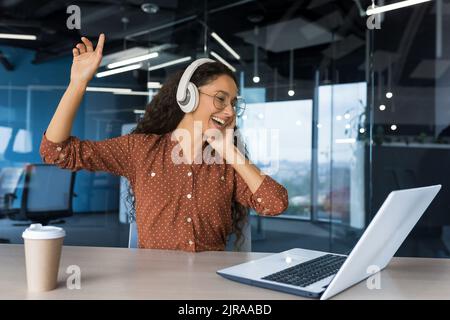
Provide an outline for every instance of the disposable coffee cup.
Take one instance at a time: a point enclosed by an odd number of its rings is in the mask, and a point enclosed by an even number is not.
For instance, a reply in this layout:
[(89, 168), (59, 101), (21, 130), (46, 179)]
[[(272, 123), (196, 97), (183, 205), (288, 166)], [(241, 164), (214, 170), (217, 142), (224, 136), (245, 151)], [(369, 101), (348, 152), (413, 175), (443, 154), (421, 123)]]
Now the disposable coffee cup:
[(33, 224), (23, 232), (22, 236), (24, 240), (25, 248), (26, 272), (28, 290), (31, 292), (40, 292), (49, 291), (55, 289), (57, 285), (57, 280), (62, 247), (65, 234), (64, 229), (58, 227), (48, 226), (43, 226), (40, 224)]

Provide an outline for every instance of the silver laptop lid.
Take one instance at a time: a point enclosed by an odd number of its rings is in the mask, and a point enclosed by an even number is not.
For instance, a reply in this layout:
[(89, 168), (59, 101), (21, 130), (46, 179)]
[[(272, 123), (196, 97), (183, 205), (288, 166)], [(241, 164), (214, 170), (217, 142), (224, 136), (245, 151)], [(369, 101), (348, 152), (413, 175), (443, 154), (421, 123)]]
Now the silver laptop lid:
[(432, 201), (441, 188), (441, 184), (433, 186), (395, 191), (391, 192), (379, 210), (350, 254), (345, 262), (321, 297), (322, 300), (327, 299), (372, 275), (369, 271), (375, 268), (382, 270), (389, 262), (400, 246)]

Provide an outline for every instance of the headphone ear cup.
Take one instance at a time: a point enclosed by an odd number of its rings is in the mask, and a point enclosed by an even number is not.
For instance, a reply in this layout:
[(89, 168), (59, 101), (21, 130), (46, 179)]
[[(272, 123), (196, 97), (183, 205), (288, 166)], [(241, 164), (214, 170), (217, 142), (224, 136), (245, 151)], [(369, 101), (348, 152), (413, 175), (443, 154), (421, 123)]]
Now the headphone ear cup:
[(181, 108), (185, 113), (189, 113), (195, 111), (198, 105), (199, 101), (199, 95), (197, 87), (191, 82), (190, 81), (187, 87), (187, 94), (188, 100), (184, 106), (181, 106)]

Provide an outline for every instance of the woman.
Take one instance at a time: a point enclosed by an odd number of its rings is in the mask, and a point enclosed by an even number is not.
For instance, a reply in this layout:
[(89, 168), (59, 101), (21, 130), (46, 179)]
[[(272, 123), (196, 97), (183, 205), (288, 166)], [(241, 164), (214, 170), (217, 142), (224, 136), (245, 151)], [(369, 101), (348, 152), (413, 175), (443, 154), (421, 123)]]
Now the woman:
[[(228, 235), (236, 231), (238, 244), (242, 238), (241, 228), (250, 207), (262, 215), (277, 215), (284, 211), (289, 203), (286, 189), (268, 176), (264, 176), (234, 145), (233, 131), (236, 118), (237, 82), (233, 74), (226, 66), (218, 62), (202, 64), (193, 74), (191, 80), (199, 90), (199, 103), (194, 112), (184, 113), (177, 104), (176, 93), (181, 73), (172, 76), (164, 85), (146, 109), (146, 113), (133, 132), (123, 136), (102, 141), (82, 141), (70, 134), (76, 112), (88, 84), (100, 64), (105, 37), (101, 34), (96, 49), (86, 37), (73, 50), (73, 62), (70, 82), (42, 139), (40, 153), (44, 162), (55, 164), (62, 168), (74, 170), (104, 171), (127, 178), (133, 191), (138, 233), (138, 243), (140, 248), (172, 249), (189, 251), (224, 250)], [(202, 158), (206, 147), (211, 147), (224, 162), (207, 163), (197, 160)], [(204, 133), (216, 130), (224, 135), (208, 135), (208, 143), (204, 142)], [(179, 155), (183, 161), (175, 161), (174, 153)], [(178, 136), (175, 132), (184, 132), (189, 134)]]

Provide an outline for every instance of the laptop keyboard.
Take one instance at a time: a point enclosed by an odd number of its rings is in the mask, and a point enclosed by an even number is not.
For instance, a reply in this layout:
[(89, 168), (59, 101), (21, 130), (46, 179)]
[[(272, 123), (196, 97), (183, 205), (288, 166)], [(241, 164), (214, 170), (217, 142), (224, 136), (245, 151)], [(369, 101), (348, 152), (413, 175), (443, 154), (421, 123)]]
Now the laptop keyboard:
[(323, 256), (322, 256), (280, 271), (264, 277), (262, 279), (296, 286), (305, 287), (324, 279), (336, 273), (340, 268), (347, 258), (346, 256), (341, 256), (328, 254)]

